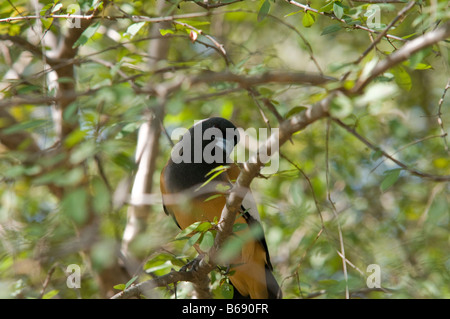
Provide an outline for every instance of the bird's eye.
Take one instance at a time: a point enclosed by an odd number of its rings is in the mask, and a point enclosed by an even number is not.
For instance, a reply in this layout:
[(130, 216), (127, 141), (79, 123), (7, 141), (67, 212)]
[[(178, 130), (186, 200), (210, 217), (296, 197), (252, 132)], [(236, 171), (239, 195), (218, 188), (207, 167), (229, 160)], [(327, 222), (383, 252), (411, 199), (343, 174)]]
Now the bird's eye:
[(213, 135), (212, 134), (211, 140), (215, 140), (215, 136)]

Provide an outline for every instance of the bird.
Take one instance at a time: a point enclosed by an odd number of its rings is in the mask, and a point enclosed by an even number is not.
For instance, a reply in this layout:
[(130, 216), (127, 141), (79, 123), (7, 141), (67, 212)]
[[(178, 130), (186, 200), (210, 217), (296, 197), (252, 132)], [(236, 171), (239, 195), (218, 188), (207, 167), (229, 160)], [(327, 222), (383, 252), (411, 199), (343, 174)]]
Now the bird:
[[(226, 198), (223, 190), (230, 189), (240, 173), (239, 166), (230, 159), (230, 155), (240, 139), (236, 126), (228, 120), (220, 117), (211, 117), (195, 123), (190, 129), (185, 132), (177, 144), (173, 146), (171, 155), (161, 172), (160, 181), (164, 212), (175, 220), (176, 225), (182, 230), (197, 222), (220, 220), (221, 213), (226, 203)], [(276, 299), (282, 297), (282, 292), (272, 272), (273, 268), (270, 259), (269, 253), (256, 203), (250, 189), (246, 194), (234, 223), (244, 225), (244, 229), (237, 230), (231, 235), (242, 239), (250, 228), (260, 228), (252, 238), (243, 242), (240, 252), (228, 262), (228, 277), (234, 289), (233, 299)], [(211, 173), (215, 171), (220, 173), (214, 174), (215, 178), (211, 182)]]

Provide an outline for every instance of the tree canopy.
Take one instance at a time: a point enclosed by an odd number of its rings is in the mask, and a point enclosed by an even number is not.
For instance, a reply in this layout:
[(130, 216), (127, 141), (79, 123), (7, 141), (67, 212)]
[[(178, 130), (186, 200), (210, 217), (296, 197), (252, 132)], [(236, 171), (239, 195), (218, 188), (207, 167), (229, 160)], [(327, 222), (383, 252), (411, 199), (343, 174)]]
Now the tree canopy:
[[(256, 198), (276, 277), (286, 298), (450, 298), (450, 262), (449, 247), (450, 213), (450, 157), (448, 134), (450, 129), (449, 66), (450, 11), (448, 1), (358, 0), (320, 0), (309, 2), (286, 0), (166, 0), (151, 1), (63, 0), (9, 0), (0, 2), (0, 298), (103, 298), (108, 297), (189, 298), (194, 295), (228, 299), (233, 295), (225, 267), (216, 267), (216, 255), (236, 248), (227, 241), (232, 230), (232, 218), (241, 200), (237, 190), (231, 189), (221, 219), (192, 226), (198, 235), (187, 237), (163, 211), (159, 186), (160, 172), (169, 157), (177, 128), (192, 126), (195, 121), (214, 116), (225, 117), (244, 130), (266, 128), (269, 133), (257, 146), (270, 149), (276, 170), (268, 170), (261, 161), (243, 163), (237, 186), (251, 190)], [(196, 256), (195, 242), (209, 253), (197, 269), (178, 271)], [(247, 151), (260, 159), (255, 147)]]

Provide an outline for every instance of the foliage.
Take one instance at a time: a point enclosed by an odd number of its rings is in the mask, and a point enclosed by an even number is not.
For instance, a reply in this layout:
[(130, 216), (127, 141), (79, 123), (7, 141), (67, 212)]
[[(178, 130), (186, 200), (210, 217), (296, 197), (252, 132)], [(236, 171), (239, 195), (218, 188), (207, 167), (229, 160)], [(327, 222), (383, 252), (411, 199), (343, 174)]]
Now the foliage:
[[(74, 0), (1, 1), (0, 6), (0, 96), (0, 181), (0, 298), (96, 298), (108, 296), (101, 281), (117, 264), (117, 256), (127, 220), (128, 196), (137, 168), (135, 153), (139, 128), (159, 106), (164, 105), (163, 125), (169, 134), (177, 127), (189, 127), (197, 120), (213, 116), (229, 117), (240, 128), (277, 127), (282, 120), (301, 113), (336, 89), (340, 90), (329, 111), (342, 125), (329, 118), (320, 120), (295, 135), (281, 149), (279, 171), (252, 182), (276, 276), (286, 298), (344, 298), (348, 290), (350, 297), (377, 298), (450, 298), (450, 261), (448, 250), (450, 215), (450, 183), (432, 177), (450, 175), (450, 161), (447, 135), (450, 126), (449, 97), (445, 98), (449, 72), (448, 41), (442, 41), (417, 52), (372, 81), (362, 92), (347, 94), (359, 79), (407, 42), (449, 21), (448, 1), (418, 2), (402, 15), (373, 49), (365, 51), (407, 4), (391, 1), (370, 8), (379, 14), (379, 24), (368, 26), (375, 19), (366, 1), (314, 1), (310, 7), (296, 1), (168, 1), (159, 13), (154, 1), (78, 1), (81, 14), (99, 16), (77, 36), (70, 49), (78, 50), (72, 61), (53, 61), (60, 41), (70, 30), (66, 19)], [(216, 221), (201, 223), (181, 235), (173, 220), (164, 214), (159, 199), (153, 200), (145, 218), (146, 226), (129, 249), (143, 261), (144, 273), (110, 285), (122, 291), (137, 282), (178, 270), (195, 256), (194, 243), (207, 252), (214, 243)], [(263, 75), (273, 71), (319, 73), (340, 80), (314, 85), (272, 81), (250, 87), (235, 81), (201, 81), (201, 76), (213, 72), (247, 77)], [(171, 144), (166, 135), (161, 133), (153, 177), (153, 193), (159, 198), (159, 174), (170, 154)], [(222, 298), (232, 297), (225, 270), (211, 273), (213, 295)], [(148, 50), (160, 37), (171, 44), (166, 58), (155, 62)], [(81, 266), (81, 288), (68, 288), (66, 268), (73, 263)], [(382, 289), (367, 289), (370, 264), (380, 265)], [(60, 90), (74, 85), (74, 92), (62, 91), (72, 100), (61, 108), (64, 133), (58, 134), (57, 107), (63, 104)], [(175, 298), (173, 287), (155, 289), (155, 297)], [(179, 284), (176, 297), (191, 297), (191, 285)], [(68, 78), (56, 74), (69, 64), (76, 71)], [(160, 17), (174, 17), (170, 23), (154, 23)], [(385, 157), (388, 153), (407, 167), (402, 167)], [(22, 18), (40, 14), (39, 20)], [(158, 35), (149, 34), (156, 25)], [(414, 170), (431, 176), (418, 176)]]

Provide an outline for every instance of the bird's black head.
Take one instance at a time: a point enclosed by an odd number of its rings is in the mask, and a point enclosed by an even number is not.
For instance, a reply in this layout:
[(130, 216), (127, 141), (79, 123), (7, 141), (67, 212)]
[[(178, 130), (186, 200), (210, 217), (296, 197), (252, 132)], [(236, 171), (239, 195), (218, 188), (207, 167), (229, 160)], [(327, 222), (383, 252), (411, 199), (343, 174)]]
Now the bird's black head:
[(235, 146), (239, 141), (239, 133), (236, 127), (232, 122), (220, 117), (213, 117), (195, 123), (182, 137), (180, 141), (175, 145), (172, 154), (172, 160), (176, 163), (184, 162), (185, 163), (202, 163), (219, 165), (223, 165), (230, 162), (229, 156)]

